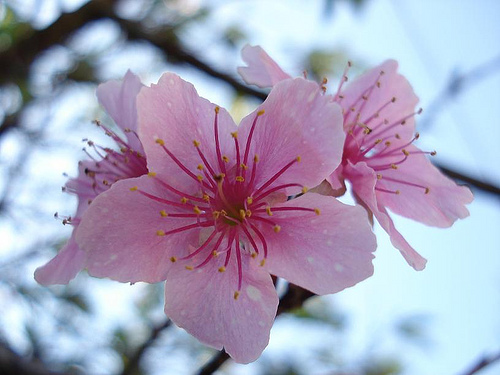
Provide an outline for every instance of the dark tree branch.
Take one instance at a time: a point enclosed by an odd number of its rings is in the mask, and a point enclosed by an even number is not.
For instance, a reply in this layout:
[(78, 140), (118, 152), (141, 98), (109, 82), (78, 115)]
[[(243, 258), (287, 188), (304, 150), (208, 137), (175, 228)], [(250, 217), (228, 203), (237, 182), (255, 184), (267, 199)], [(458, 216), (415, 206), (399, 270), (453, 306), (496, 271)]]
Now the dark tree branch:
[(133, 375), (138, 374), (139, 366), (144, 354), (147, 350), (147, 349), (153, 345), (155, 341), (164, 330), (171, 326), (171, 321), (167, 320), (163, 324), (153, 328), (149, 337), (135, 352), (129, 359), (126, 365), (123, 370), (122, 375)]
[(453, 179), (461, 181), (480, 191), (492, 194), (500, 197), (500, 187), (488, 182), (479, 180), (474, 178), (470, 176), (459, 172), (455, 170), (439, 164), (434, 165), (439, 168), (443, 173), (447, 175)]
[(54, 372), (49, 370), (39, 361), (33, 361), (27, 360), (19, 355), (3, 343), (0, 343), (0, 374), (32, 375), (64, 375), (59, 372)]
[(500, 360), (500, 353), (496, 353), (498, 354), (487, 357), (482, 358), (469, 369), (461, 375), (472, 375), (477, 373), (481, 370), (482, 370), (488, 366)]
[[(315, 294), (307, 290), (293, 284), (289, 284), (287, 292), (280, 300), (277, 312), (277, 316), (283, 313), (288, 312), (294, 309), (301, 307), (304, 302)], [(197, 375), (211, 375), (221, 367), (230, 357), (224, 350), (219, 352), (197, 372)]]

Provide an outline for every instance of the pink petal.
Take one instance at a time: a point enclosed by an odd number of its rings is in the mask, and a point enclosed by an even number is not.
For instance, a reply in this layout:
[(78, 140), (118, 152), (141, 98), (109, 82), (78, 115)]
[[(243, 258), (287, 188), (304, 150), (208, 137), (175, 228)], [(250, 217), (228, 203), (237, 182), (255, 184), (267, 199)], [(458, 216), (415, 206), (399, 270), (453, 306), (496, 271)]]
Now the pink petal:
[(282, 70), (279, 66), (260, 46), (255, 46), (245, 45), (241, 52), (243, 61), (249, 66), (245, 67), (238, 67), (238, 72), (243, 79), (248, 84), (253, 84), (262, 88), (271, 87), (283, 80), (290, 78), (290, 76)]
[[(97, 96), (99, 101), (116, 123), (122, 130), (129, 129), (136, 133), (137, 129), (137, 114), (136, 97), (143, 86), (139, 78), (129, 70), (124, 77), (122, 81), (112, 80), (99, 85), (97, 89)], [(140, 151), (142, 147), (137, 137), (134, 133), (125, 133), (127, 137), (128, 142), (132, 149)]]
[(227, 352), (237, 363), (248, 363), (257, 359), (268, 344), (270, 331), (277, 311), (278, 299), (271, 277), (263, 268), (257, 265), (257, 261), (247, 256), (242, 257), (244, 275), (241, 292), (236, 301), (234, 295), (238, 282), (236, 262), (233, 257), (225, 272), (217, 272), (218, 265), (214, 261), (210, 262), (202, 268), (188, 271), (181, 265), (172, 268), (168, 275), (165, 287), (165, 312), (175, 324), (184, 329), (203, 343), (220, 350), (223, 346)]
[[(276, 180), (276, 184), (297, 183), (311, 188), (317, 185), (337, 167), (342, 157), (342, 149), (345, 136), (342, 127), (342, 116), (339, 106), (325, 97), (317, 84), (300, 78), (282, 81), (275, 86), (264, 103), (253, 113), (243, 119), (239, 131), (243, 140), (247, 138), (255, 118), (256, 123), (250, 147), (250, 159), (255, 155), (259, 156), (256, 176), (257, 186), (269, 180), (287, 164), (295, 160), (300, 156), (300, 161), (291, 166), (288, 171)], [(256, 117), (259, 111), (266, 111), (263, 115)], [(301, 191), (299, 187), (295, 192)]]
[(366, 212), (360, 207), (347, 206), (333, 198), (312, 193), (308, 193), (303, 196), (285, 203), (279, 207), (296, 207), (319, 208), (321, 213), (311, 219), (311, 213), (302, 211), (284, 211), (275, 213), (272, 218), (281, 228), (278, 234), (268, 226), (261, 226), (269, 246), (269, 253), (264, 267), (271, 273), (318, 294), (336, 293), (365, 279), (373, 274), (372, 253), (376, 247), (376, 240), (368, 222)]
[[(465, 186), (460, 186), (440, 172), (427, 158), (417, 147), (412, 145), (405, 148), (410, 154), (405, 162), (398, 165), (398, 169), (392, 169), (382, 172), (383, 177), (376, 185), (389, 190), (400, 190), (400, 195), (377, 193), (377, 197), (379, 204), (386, 206), (393, 212), (431, 226), (444, 227), (449, 227), (458, 219), (462, 219), (470, 215), (465, 205), (472, 202), (473, 196), (469, 188)], [(390, 181), (389, 178), (402, 181), (398, 182)], [(429, 188), (429, 193), (425, 193), (425, 187)], [(420, 185), (420, 187), (413, 186)]]
[(375, 186), (377, 182), (377, 178), (376, 173), (363, 162), (355, 165), (350, 164), (344, 169), (346, 177), (352, 184), (353, 190), (357, 196), (373, 213), (382, 227), (389, 235), (392, 243), (401, 253), (408, 263), (416, 270), (423, 270), (427, 261), (411, 247), (403, 237), (396, 229), (390, 217), (382, 204), (377, 201), (377, 196), (375, 193)]
[(36, 269), (35, 272), (35, 280), (42, 285), (66, 284), (76, 276), (85, 266), (85, 252), (81, 251), (74, 240), (75, 230), (73, 234), (66, 245), (62, 248), (56, 256), (43, 266)]
[[(396, 61), (392, 60), (388, 60), (378, 66), (371, 69), (351, 82), (340, 94), (344, 97), (338, 101), (346, 113), (354, 108), (356, 114), (361, 110), (361, 116), (358, 122), (365, 123), (375, 131), (375, 128), (379, 126), (388, 126), (382, 122), (387, 119), (389, 123), (398, 122), (404, 117), (413, 113), (419, 100), (406, 78), (397, 72), (398, 65)], [(398, 128), (398, 132), (402, 140), (404, 141), (412, 138), (414, 133), (414, 121), (413, 117), (406, 120), (405, 125)], [(345, 129), (349, 129), (355, 117), (351, 116), (344, 124)], [(373, 120), (368, 124), (366, 120), (378, 112), (378, 117)], [(396, 98), (395, 102), (391, 103), (380, 110), (386, 103), (391, 102), (392, 98)], [(368, 96), (367, 100), (362, 99), (363, 95)], [(380, 87), (377, 87), (377, 82), (380, 82)], [(384, 71), (383, 75), (379, 74)]]
[(161, 209), (171, 213), (175, 210), (142, 195), (137, 191), (130, 191), (134, 187), (159, 197), (179, 202), (179, 197), (175, 196), (148, 176), (142, 177), (118, 181), (107, 191), (99, 195), (90, 206), (81, 221), (76, 236), (76, 241), (82, 250), (87, 251), (87, 267), (90, 275), (98, 277), (105, 277), (124, 282), (132, 282), (141, 281), (153, 283), (165, 280), (167, 272), (172, 265), (171, 256), (180, 257), (187, 255), (189, 245), (198, 242), (200, 228), (163, 236), (156, 235), (158, 230), (167, 231), (193, 224), (194, 218), (163, 218), (160, 214)]
[[(214, 128), (215, 110), (216, 106), (198, 95), (193, 85), (183, 80), (173, 73), (166, 73), (160, 79), (158, 83), (142, 90), (138, 97), (138, 107), (140, 128), (139, 132), (148, 160), (149, 169), (165, 176), (169, 176), (169, 182), (191, 191), (199, 186), (198, 181), (189, 177), (167, 154), (160, 145), (155, 142), (158, 138), (163, 140), (166, 148), (187, 168), (194, 173), (198, 174), (197, 166), (202, 162), (192, 141), (200, 142), (199, 148), (214, 168), (217, 164)], [(234, 142), (230, 133), (237, 130), (236, 126), (227, 111), (221, 108), (218, 117), (218, 122), (221, 152), (234, 161)]]

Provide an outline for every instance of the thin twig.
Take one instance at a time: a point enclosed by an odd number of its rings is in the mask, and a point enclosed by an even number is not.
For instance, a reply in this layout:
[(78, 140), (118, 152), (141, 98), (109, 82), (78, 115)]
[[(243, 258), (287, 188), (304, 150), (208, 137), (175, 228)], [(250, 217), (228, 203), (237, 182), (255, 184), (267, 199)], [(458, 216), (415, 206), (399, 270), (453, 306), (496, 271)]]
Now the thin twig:
[(492, 183), (476, 179), (470, 176), (457, 171), (447, 167), (440, 164), (435, 164), (435, 166), (439, 168), (442, 172), (452, 178), (463, 182), (480, 191), (495, 195), (500, 197), (500, 188)]
[(472, 375), (477, 373), (481, 370), (494, 363), (500, 360), (500, 352), (495, 355), (487, 357), (482, 358), (469, 369), (461, 375)]
[(152, 329), (151, 333), (149, 337), (135, 352), (129, 359), (127, 363), (122, 372), (122, 375), (132, 375), (138, 373), (139, 366), (144, 354), (148, 348), (152, 346), (161, 333), (171, 325), (171, 321), (167, 319), (164, 323)]

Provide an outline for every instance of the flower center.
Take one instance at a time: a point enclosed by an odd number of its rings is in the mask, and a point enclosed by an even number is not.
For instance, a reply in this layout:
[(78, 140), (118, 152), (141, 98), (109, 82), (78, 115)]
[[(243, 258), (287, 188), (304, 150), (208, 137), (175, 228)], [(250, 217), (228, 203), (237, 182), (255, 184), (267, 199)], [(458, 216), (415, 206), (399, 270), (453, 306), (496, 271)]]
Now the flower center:
[[(231, 160), (223, 154), (220, 146), (218, 121), (219, 107), (215, 107), (214, 129), (215, 147), (215, 165), (211, 164), (202, 149), (201, 143), (196, 140), (192, 141), (200, 160), (195, 174), (180, 161), (160, 138), (155, 141), (184, 173), (197, 184), (198, 188), (194, 193), (187, 193), (176, 188), (160, 178), (155, 178), (156, 182), (181, 199), (177, 200), (165, 199), (151, 194), (136, 187), (130, 189), (165, 206), (160, 212), (160, 217), (172, 220), (178, 218), (191, 219), (193, 223), (168, 230), (158, 229), (155, 234), (161, 237), (176, 234), (194, 229), (205, 228), (210, 232), (201, 245), (187, 255), (174, 255), (169, 259), (174, 263), (180, 260), (199, 262), (194, 266), (190, 264), (184, 267), (188, 270), (202, 268), (212, 260), (217, 262), (219, 272), (225, 272), (234, 253), (238, 275), (238, 286), (234, 296), (235, 300), (239, 296), (243, 281), (242, 255), (260, 259), (260, 266), (264, 266), (268, 253), (268, 245), (265, 234), (268, 227), (276, 233), (281, 232), (281, 227), (275, 219), (274, 215), (287, 211), (307, 211), (314, 215), (320, 215), (319, 209), (289, 206), (275, 207), (275, 202), (286, 201), (286, 188), (299, 187), (304, 194), (308, 189), (296, 183), (277, 184), (278, 179), (302, 159), (298, 156), (284, 164), (282, 168), (264, 182), (259, 182), (256, 176), (261, 161), (257, 153), (250, 159), (250, 146), (258, 119), (265, 114), (263, 110), (258, 112), (253, 121), (243, 152), (239, 142), (237, 132), (231, 133), (235, 149), (234, 156), (235, 160)], [(149, 172), (149, 177), (157, 177), (155, 172)], [(168, 249), (172, 251), (183, 251), (183, 249)]]

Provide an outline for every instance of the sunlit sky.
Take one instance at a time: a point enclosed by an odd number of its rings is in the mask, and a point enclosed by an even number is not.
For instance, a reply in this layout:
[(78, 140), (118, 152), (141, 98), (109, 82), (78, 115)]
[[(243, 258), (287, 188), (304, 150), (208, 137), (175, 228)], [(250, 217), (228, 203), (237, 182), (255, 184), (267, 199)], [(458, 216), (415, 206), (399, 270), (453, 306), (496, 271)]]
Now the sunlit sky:
[[(500, 139), (500, 22), (500, 2), (494, 0), (468, 1), (445, 0), (431, 1), (371, 0), (360, 11), (343, 2), (337, 2), (330, 17), (322, 17), (324, 2), (254, 0), (233, 2), (217, 1), (209, 23), (215, 29), (236, 23), (246, 34), (251, 44), (260, 44), (292, 75), (301, 75), (303, 57), (313, 46), (329, 49), (338, 47), (365, 66), (374, 66), (388, 58), (396, 58), (400, 64), (400, 70), (412, 84), (425, 111), (420, 120), (427, 120), (425, 110), (441, 95), (452, 74), (466, 73), (495, 60), (498, 68), (485, 79), (479, 78), (467, 86), (438, 113), (428, 127), (421, 129), (420, 148), (439, 151), (436, 160), (464, 172), (500, 185), (500, 173), (497, 143)], [(379, 245), (376, 255), (374, 276), (353, 288), (326, 298), (348, 314), (350, 338), (347, 348), (339, 349), (350, 359), (368, 350), (400, 356), (406, 366), (406, 375), (437, 374), (459, 374), (482, 356), (500, 349), (500, 200), (478, 192), (474, 202), (469, 206), (471, 217), (456, 223), (451, 229), (441, 230), (427, 227), (404, 219), (395, 218), (396, 225), (414, 247), (428, 259), (427, 269), (418, 273), (408, 266), (380, 228), (375, 228)], [(271, 332), (271, 341), (266, 353), (273, 355), (283, 355), (297, 349), (297, 343), (313, 347), (318, 336), (307, 339), (308, 327), (295, 327), (281, 317)], [(236, 75), (233, 56), (227, 60), (211, 39), (211, 32), (202, 32), (203, 25), (189, 31), (189, 46), (198, 54)], [(230, 107), (233, 99), (231, 91), (203, 74), (175, 66), (174, 71), (194, 83), (201, 95), (223, 106)], [(412, 316), (424, 317), (425, 338), (420, 346), (402, 345), (388, 334), (395, 322)], [(75, 171), (76, 167), (69, 161), (50, 166), (52, 175)], [(138, 66), (141, 62), (119, 60), (110, 75), (124, 73), (130, 67)], [(500, 371), (498, 364), (483, 373), (492, 375)], [(76, 146), (80, 138), (72, 134), (64, 138), (65, 143), (72, 137)], [(53, 211), (73, 201), (67, 197)], [(157, 73), (153, 73), (144, 80), (158, 79)], [(250, 372), (257, 363), (247, 366), (244, 371)], [(41, 176), (48, 172), (42, 168), (36, 169)], [(3, 233), (3, 238), (12, 238), (13, 234)], [(51, 199), (43, 204), (56, 205)]]

